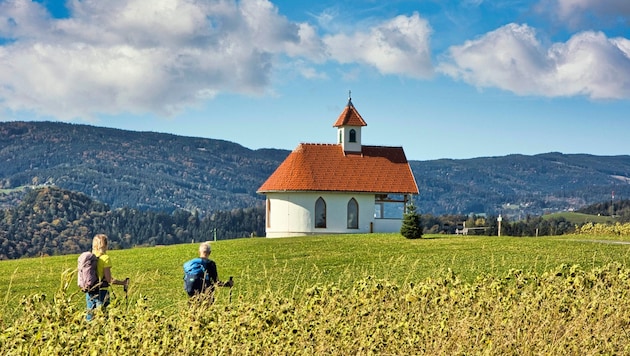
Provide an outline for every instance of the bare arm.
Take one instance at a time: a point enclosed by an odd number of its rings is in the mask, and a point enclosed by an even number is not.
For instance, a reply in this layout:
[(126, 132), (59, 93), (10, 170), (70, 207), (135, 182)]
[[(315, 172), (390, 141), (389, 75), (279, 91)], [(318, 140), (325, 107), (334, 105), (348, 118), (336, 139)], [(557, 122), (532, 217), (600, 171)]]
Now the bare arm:
[(113, 278), (111, 274), (111, 268), (109, 267), (107, 267), (103, 269), (104, 279), (111, 285), (126, 285), (127, 281), (125, 280), (118, 280)]

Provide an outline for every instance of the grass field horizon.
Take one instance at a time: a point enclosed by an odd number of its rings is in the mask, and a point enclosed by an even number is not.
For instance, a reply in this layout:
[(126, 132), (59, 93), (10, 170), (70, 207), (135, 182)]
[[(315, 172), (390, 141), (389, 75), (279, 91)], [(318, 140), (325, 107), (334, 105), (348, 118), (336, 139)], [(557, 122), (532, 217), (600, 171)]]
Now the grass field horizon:
[(567, 212), (558, 212), (542, 215), (542, 218), (546, 220), (563, 218), (568, 221), (574, 224), (579, 225), (590, 222), (595, 223), (608, 224), (615, 223), (617, 219), (608, 215), (596, 215), (576, 212), (572, 211), (571, 212), (565, 211)]
[[(225, 280), (232, 275), (236, 282), (232, 297), (252, 298), (260, 291), (266, 289), (289, 295), (294, 294), (298, 286), (322, 283), (333, 283), (342, 287), (367, 276), (389, 280), (394, 283), (418, 282), (450, 270), (465, 281), (471, 282), (476, 278), (487, 274), (500, 275), (512, 269), (542, 273), (563, 264), (578, 265), (588, 268), (618, 261), (626, 266), (630, 260), (630, 245), (619, 244), (625, 238), (581, 236), (577, 235), (545, 237), (505, 237), (437, 235), (425, 235), (423, 239), (409, 240), (397, 234), (357, 234), (353, 235), (322, 235), (273, 239), (257, 238), (211, 241), (212, 251), (210, 258), (217, 262), (220, 278)], [(167, 308), (186, 300), (182, 285), (182, 263), (197, 256), (198, 242), (184, 244), (108, 251), (114, 262), (112, 270), (114, 277), (131, 279), (130, 293), (150, 299), (152, 305), (158, 309)], [(33, 294), (51, 294), (59, 287), (62, 274), (75, 271), (77, 254), (0, 261), (0, 283), (6, 305), (15, 305), (21, 296)], [(120, 288), (114, 286), (114, 293), (122, 294)], [(78, 293), (78, 302), (83, 303), (82, 294)], [(68, 290), (77, 289), (75, 283)]]
[[(525, 275), (525, 281), (551, 278), (560, 271), (575, 270), (596, 271), (612, 264), (624, 267), (630, 262), (630, 238), (599, 236), (508, 237), (427, 235), (423, 239), (409, 240), (398, 234), (358, 234), (354, 235), (324, 235), (274, 239), (252, 238), (211, 242), (212, 250), (211, 258), (217, 262), (221, 280), (234, 275), (235, 288), (218, 290), (215, 306), (210, 310), (212, 323), (219, 319), (236, 329), (262, 318), (260, 336), (269, 332), (277, 338), (279, 330), (288, 326), (279, 319), (296, 324), (290, 329), (303, 343), (304, 333), (298, 321), (284, 314), (267, 316), (280, 310), (292, 311), (297, 319), (320, 318), (321, 310), (314, 316), (300, 308), (314, 308), (314, 295), (326, 295), (335, 303), (333, 312), (364, 314), (363, 308), (376, 311), (356, 320), (349, 316), (347, 321), (335, 318), (339, 326), (349, 322), (368, 331), (380, 324), (382, 318), (392, 318), (392, 325), (382, 325), (383, 330), (417, 321), (408, 308), (429, 293), (446, 293), (444, 301), (439, 296), (427, 304), (419, 304), (418, 309), (487, 290), (504, 278), (514, 281)], [(182, 282), (182, 263), (196, 256), (198, 243), (108, 251), (114, 263), (112, 273), (117, 278), (130, 277), (131, 285), (127, 300), (121, 288), (114, 287), (115, 301), (136, 306), (140, 303), (153, 315), (159, 315), (162, 322), (182, 323), (184, 316), (189, 308)], [(67, 255), (0, 261), (0, 285), (2, 289), (3, 306), (0, 310), (0, 326), (6, 330), (25, 313), (24, 305), (30, 305), (44, 294), (47, 300), (53, 300), (57, 291), (65, 289), (70, 310), (83, 311), (84, 295), (77, 290), (75, 273), (77, 255)], [(523, 282), (529, 286), (510, 291), (499, 289), (497, 293), (509, 294), (489, 297), (495, 302), (483, 301), (483, 305), (491, 305), (530, 292), (528, 288), (541, 288)], [(441, 335), (447, 339), (449, 332), (444, 326), (428, 324), (427, 328), (436, 334), (413, 335), (423, 340)], [(430, 308), (417, 315), (440, 313), (462, 313), (463, 302), (461, 306), (444, 304), (445, 311)], [(399, 346), (395, 349), (366, 340), (373, 351), (417, 350), (410, 346)], [(247, 343), (250, 352), (277, 350), (281, 345), (273, 342), (262, 349)], [(446, 339), (426, 350), (454, 351)], [(530, 302), (540, 306), (557, 297), (545, 290), (540, 300)], [(366, 353), (343, 340), (338, 349)], [(244, 329), (222, 337), (249, 339)], [(352, 338), (363, 332), (347, 329), (338, 339)], [(508, 308), (532, 308), (526, 298)], [(488, 309), (490, 319), (507, 317), (498, 314), (503, 309)], [(585, 273), (581, 280), (598, 280), (602, 272), (592, 272), (595, 278)], [(550, 288), (562, 290), (567, 283), (554, 281)], [(611, 328), (607, 325), (603, 331), (591, 331), (607, 338)], [(321, 345), (322, 349), (303, 349), (321, 353), (335, 351)], [(326, 326), (318, 340), (328, 339), (330, 330)], [(389, 312), (380, 310), (390, 298), (394, 306), (387, 306)], [(456, 323), (452, 316), (435, 323)], [(598, 298), (608, 293), (604, 287), (597, 289)], [(466, 310), (479, 307), (479, 296)], [(617, 350), (618, 340), (610, 347), (597, 350)], [(478, 326), (471, 325), (468, 331), (456, 331), (467, 335)], [(630, 313), (625, 307), (618, 312), (624, 317)], [(588, 306), (618, 302), (604, 300)], [(317, 319), (312, 329), (324, 328)], [(385, 292), (377, 301), (370, 298)], [(589, 288), (582, 288), (579, 293), (589, 293)], [(469, 342), (480, 335), (468, 335)], [(494, 329), (500, 321), (496, 319), (491, 325)], [(514, 316), (519, 323), (525, 316)], [(325, 321), (333, 318), (325, 313)], [(532, 341), (533, 347), (542, 341)], [(561, 328), (568, 327), (564, 320)]]

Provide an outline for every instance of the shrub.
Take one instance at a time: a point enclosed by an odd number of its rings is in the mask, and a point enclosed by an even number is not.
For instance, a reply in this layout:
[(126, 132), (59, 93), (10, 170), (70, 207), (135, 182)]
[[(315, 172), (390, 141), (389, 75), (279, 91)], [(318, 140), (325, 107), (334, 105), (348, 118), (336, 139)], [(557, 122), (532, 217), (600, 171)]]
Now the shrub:
[(410, 239), (414, 239), (421, 238), (423, 233), (423, 229), (421, 224), (420, 215), (416, 211), (415, 205), (411, 204), (407, 206), (406, 211), (404, 215), (400, 232), (404, 237)]

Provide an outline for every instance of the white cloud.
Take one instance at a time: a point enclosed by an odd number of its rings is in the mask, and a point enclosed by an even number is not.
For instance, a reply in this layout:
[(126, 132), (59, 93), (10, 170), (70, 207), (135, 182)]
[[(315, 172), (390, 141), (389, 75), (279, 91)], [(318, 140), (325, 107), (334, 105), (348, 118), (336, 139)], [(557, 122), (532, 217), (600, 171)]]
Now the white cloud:
[(627, 24), (630, 17), (630, 1), (626, 0), (541, 0), (537, 7), (541, 13), (553, 13), (554, 17), (572, 27), (579, 27), (582, 23), (591, 22), (596, 19), (603, 23), (622, 22)]
[(604, 0), (606, 1), (598, 0), (556, 0), (558, 4), (559, 14), (562, 18), (569, 18), (575, 16), (581, 16), (586, 11), (591, 11), (597, 14), (609, 16), (611, 15), (618, 16), (630, 16), (630, 3), (626, 0)]
[(429, 38), (432, 31), (427, 21), (415, 13), (411, 16), (399, 16), (376, 26), (365, 32), (356, 32), (349, 35), (343, 34), (330, 35), (323, 38), (326, 44), (331, 58), (341, 63), (364, 63), (374, 67), (381, 73), (407, 76), (415, 78), (427, 78), (434, 74), (430, 55), (430, 43)]
[(324, 52), (321, 41), (309, 25), (292, 23), (278, 13), (276, 8), (267, 0), (221, 0), (213, 1), (189, 0), (71, 0), (67, 2), (72, 17), (65, 19), (53, 19), (39, 3), (28, 0), (9, 0), (0, 3), (0, 39), (5, 38), (5, 44), (0, 47), (0, 106), (13, 111), (24, 110), (61, 119), (84, 118), (99, 114), (136, 113), (150, 112), (167, 115), (221, 92), (261, 93), (268, 89), (275, 55), (310, 57), (322, 61)]
[(561, 96), (584, 95), (594, 99), (630, 99), (630, 40), (622, 38), (608, 38), (601, 32), (582, 32), (573, 36), (565, 43), (556, 43), (546, 47), (537, 39), (535, 31), (527, 25), (508, 24), (475, 40), (450, 48), (447, 56), (439, 66), (439, 71), (478, 87), (495, 87), (510, 91), (520, 95)]
[[(268, 0), (66, 0), (70, 18), (54, 19), (39, 2), (28, 0), (0, 0), (0, 110), (33, 112), (38, 115), (69, 119), (124, 113), (169, 115), (223, 92), (257, 95), (270, 92), (271, 77), (282, 69), (311, 80), (325, 80), (334, 75), (356, 80), (362, 65), (372, 67), (382, 74), (424, 79), (432, 76), (434, 71), (430, 50), (431, 26), (417, 12), (378, 22), (374, 17), (358, 24), (345, 18), (340, 22), (334, 9), (325, 11), (317, 19), (320, 27), (290, 21)], [(580, 32), (564, 43), (546, 44), (538, 39), (534, 30), (526, 25), (510, 24), (460, 46), (451, 47), (439, 68), (441, 72), (479, 87), (497, 87), (522, 95), (560, 96), (583, 95), (593, 98), (630, 98), (630, 41), (624, 38), (608, 38), (601, 32)], [(540, 0), (540, 4), (552, 4), (557, 17), (570, 21), (591, 14), (627, 19), (630, 14), (630, 0)], [(335, 72), (324, 66), (331, 62), (351, 65), (345, 73)], [(469, 0), (468, 4), (481, 4), (483, 0)], [(317, 31), (328, 33), (322, 37)]]
[(9, 0), (5, 2), (0, 2), (0, 37), (11, 39), (29, 37), (49, 31), (48, 25), (49, 15), (47, 11), (40, 5), (36, 2), (21, 0)]
[[(70, 17), (62, 19), (53, 18), (40, 3), (29, 0), (0, 0), (0, 108), (16, 112), (25, 111), (66, 120), (77, 118), (89, 119), (100, 114), (111, 115), (123, 113), (169, 115), (223, 92), (258, 94), (268, 92), (275, 66), (287, 68), (308, 79), (327, 79), (328, 75), (321, 66), (331, 61), (343, 63), (359, 63), (373, 67), (383, 74), (425, 78), (432, 74), (429, 43), (430, 27), (419, 15), (401, 16), (349, 35), (331, 35), (321, 38), (314, 27), (306, 23), (296, 23), (279, 14), (277, 9), (269, 0), (67, 0)], [(296, 63), (280, 63), (288, 60)]]

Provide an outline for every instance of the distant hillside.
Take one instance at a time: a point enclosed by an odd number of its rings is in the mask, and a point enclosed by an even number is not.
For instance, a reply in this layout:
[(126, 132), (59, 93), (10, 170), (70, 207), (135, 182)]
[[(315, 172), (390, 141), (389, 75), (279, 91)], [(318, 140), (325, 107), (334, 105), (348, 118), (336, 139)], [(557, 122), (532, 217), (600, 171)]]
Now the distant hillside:
[(578, 213), (587, 214), (594, 216), (606, 217), (611, 221), (611, 216), (614, 217), (614, 220), (623, 223), (630, 222), (630, 199), (619, 200), (615, 199), (616, 200), (607, 201), (590, 205), (582, 208), (578, 210)]
[[(235, 143), (213, 139), (195, 138), (148, 132), (137, 132), (82, 125), (47, 122), (5, 122), (0, 125), (0, 206), (14, 206), (20, 200), (13, 188), (50, 183), (62, 188), (83, 193), (114, 208), (124, 207), (171, 212), (179, 208), (202, 213), (263, 205), (263, 198), (255, 191), (286, 157), (290, 151), (273, 149), (251, 150)], [(630, 196), (630, 156), (566, 155), (557, 152), (532, 156), (516, 155), (458, 160), (410, 161), (420, 192), (416, 203), (421, 214), (502, 214), (518, 218), (547, 212), (575, 210), (587, 205), (608, 200), (613, 190), (618, 198)]]
[(550, 212), (576, 210), (587, 205), (609, 200), (614, 190), (617, 199), (630, 197), (630, 156), (598, 156), (579, 154), (546, 153), (532, 156), (514, 155), (457, 160), (412, 161), (411, 166), (416, 178), (420, 191), (418, 205), (421, 211), (435, 214), (456, 213), (484, 213), (509, 215), (518, 218), (524, 218), (528, 215), (539, 215)]
[(178, 208), (204, 212), (251, 207), (262, 203), (262, 197), (254, 193), (262, 181), (271, 174), (289, 152), (278, 150), (250, 150), (237, 144), (225, 141), (185, 137), (147, 132), (136, 132), (82, 125), (46, 122), (15, 122), (0, 124), (0, 188), (13, 188), (25, 185), (50, 183), (66, 189), (84, 193), (115, 208), (128, 207), (146, 210), (161, 210), (170, 212)]
[(552, 219), (558, 219), (562, 218), (569, 222), (573, 225), (577, 225), (579, 226), (587, 223), (602, 224), (613, 224), (618, 221), (610, 216), (596, 215), (587, 214), (578, 212), (560, 212), (556, 213), (548, 214), (543, 216), (543, 219), (547, 220)]
[(142, 211), (128, 208), (110, 209), (107, 205), (94, 200), (84, 194), (51, 186), (35, 189), (27, 189), (23, 201), (14, 208), (0, 209), (0, 260), (45, 255), (55, 255), (77, 253), (90, 249), (93, 236), (97, 233), (104, 233), (109, 236), (109, 246), (113, 249), (144, 245), (164, 245), (216, 239), (221, 240), (258, 235), (264, 235), (264, 207), (240, 209), (214, 213), (201, 219), (197, 214), (178, 209), (170, 215), (164, 212)]

